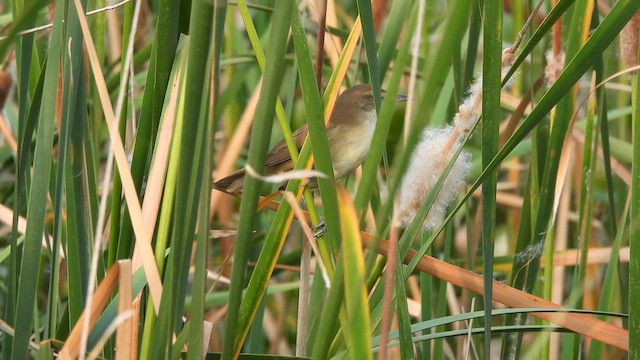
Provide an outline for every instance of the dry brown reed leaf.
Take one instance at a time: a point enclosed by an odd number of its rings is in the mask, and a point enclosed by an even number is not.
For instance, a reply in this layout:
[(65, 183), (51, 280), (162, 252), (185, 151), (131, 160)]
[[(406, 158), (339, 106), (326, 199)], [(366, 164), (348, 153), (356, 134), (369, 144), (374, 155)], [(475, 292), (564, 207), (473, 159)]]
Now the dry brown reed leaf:
[[(128, 259), (119, 261), (120, 270), (118, 288), (118, 315), (122, 317), (125, 313), (134, 313), (133, 302), (133, 293), (132, 262)], [(131, 357), (138, 345), (134, 340), (133, 334), (134, 323), (132, 317), (127, 317), (117, 329), (116, 334), (116, 360), (125, 360), (137, 357)]]
[(80, 345), (83, 329), (83, 325), (86, 317), (89, 316), (89, 329), (92, 329), (107, 304), (110, 300), (113, 292), (117, 286), (121, 268), (120, 263), (116, 261), (108, 271), (98, 286), (93, 296), (93, 301), (89, 310), (85, 309), (76, 323), (59, 354), (59, 359), (66, 360), (76, 359), (79, 355)]
[[(592, 315), (576, 313), (551, 313), (530, 313), (530, 315), (545, 320), (582, 335), (626, 351), (629, 349), (629, 334), (627, 330), (597, 319)], [(480, 295), (484, 295), (484, 280), (482, 276), (462, 268), (428, 256), (422, 256), (416, 268), (437, 278)], [(493, 300), (513, 308), (535, 308), (564, 309), (561, 305), (548, 301), (536, 296), (511, 287), (494, 280), (493, 285)], [(370, 234), (363, 234), (362, 238), (366, 247), (373, 247), (376, 241), (379, 246), (374, 250), (383, 255), (387, 252), (390, 245), (387, 240), (376, 240)], [(408, 264), (416, 255), (416, 251), (410, 251), (404, 261)]]
[[(148, 233), (152, 236), (155, 228), (164, 187), (166, 172), (169, 161), (169, 153), (171, 149), (171, 144), (174, 132), (174, 123), (176, 116), (176, 110), (179, 88), (181, 70), (178, 70), (171, 88), (168, 102), (164, 113), (162, 117), (156, 148), (154, 152), (153, 161), (150, 169), (142, 207), (142, 212)], [(133, 255), (133, 273), (142, 265), (142, 254), (139, 247), (136, 247)]]

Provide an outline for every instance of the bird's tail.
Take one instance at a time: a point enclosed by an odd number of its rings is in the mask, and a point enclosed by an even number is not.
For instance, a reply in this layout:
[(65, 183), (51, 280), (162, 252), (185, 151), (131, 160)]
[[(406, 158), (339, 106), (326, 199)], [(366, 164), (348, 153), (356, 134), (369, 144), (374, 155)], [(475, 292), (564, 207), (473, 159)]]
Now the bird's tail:
[(213, 183), (213, 188), (217, 190), (233, 194), (235, 194), (241, 191), (244, 184), (245, 169), (241, 169)]

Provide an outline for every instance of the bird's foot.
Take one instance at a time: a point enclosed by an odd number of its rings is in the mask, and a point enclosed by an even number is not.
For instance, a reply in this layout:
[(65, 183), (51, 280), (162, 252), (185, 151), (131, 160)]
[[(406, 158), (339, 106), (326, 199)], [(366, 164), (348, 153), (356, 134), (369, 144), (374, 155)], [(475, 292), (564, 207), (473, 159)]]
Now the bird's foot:
[(325, 235), (326, 233), (326, 224), (325, 220), (321, 218), (320, 223), (314, 226), (312, 230), (313, 230), (313, 235), (316, 239), (321, 237)]

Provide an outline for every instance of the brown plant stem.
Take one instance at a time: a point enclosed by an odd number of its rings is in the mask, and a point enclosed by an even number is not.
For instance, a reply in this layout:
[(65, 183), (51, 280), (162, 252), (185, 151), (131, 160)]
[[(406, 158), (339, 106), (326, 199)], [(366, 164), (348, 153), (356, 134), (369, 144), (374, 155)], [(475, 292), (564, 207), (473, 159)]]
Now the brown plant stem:
[[(629, 350), (629, 334), (627, 330), (597, 319), (592, 315), (577, 313), (563, 313), (551, 312), (549, 313), (530, 313), (530, 315), (553, 323), (567, 329), (625, 351)], [(416, 268), (439, 279), (468, 290), (483, 296), (484, 292), (483, 277), (472, 272), (429, 256), (423, 256), (419, 262)], [(538, 308), (561, 309), (565, 307), (493, 280), (493, 300), (500, 303), (513, 308)], [(381, 239), (377, 240), (370, 234), (363, 233), (362, 237), (365, 247), (372, 248), (376, 242), (378, 246), (374, 250), (380, 254), (386, 254), (391, 246), (388, 240)], [(410, 251), (404, 261), (408, 264), (416, 255), (416, 251)]]
[(315, 62), (315, 75), (318, 89), (321, 89), (322, 83), (322, 74), (324, 47), (325, 34), (327, 11), (327, 0), (316, 0), (320, 2), (320, 12), (318, 21), (317, 42), (317, 50)]
[[(396, 267), (398, 248), (398, 235), (399, 231), (397, 218), (394, 217), (394, 221), (392, 221), (392, 227), (390, 233), (390, 240), (388, 248), (386, 252), (387, 264), (385, 274), (384, 292), (380, 336), (380, 343), (378, 355), (378, 360), (382, 360), (386, 359), (387, 353), (388, 335), (390, 328), (392, 313), (392, 308), (394, 285), (394, 278)], [(403, 281), (403, 279), (398, 279), (398, 281)], [(396, 299), (396, 301), (400, 301), (402, 299)]]

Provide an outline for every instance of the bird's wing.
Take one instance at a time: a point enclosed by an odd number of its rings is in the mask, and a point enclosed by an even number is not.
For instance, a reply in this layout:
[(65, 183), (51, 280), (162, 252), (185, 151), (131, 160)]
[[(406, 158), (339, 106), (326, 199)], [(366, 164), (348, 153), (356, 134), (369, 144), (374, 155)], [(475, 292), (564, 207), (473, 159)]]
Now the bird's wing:
[[(282, 140), (271, 150), (267, 156), (265, 163), (265, 167), (274, 166), (285, 162), (291, 159), (287, 146), (284, 140)], [(293, 137), (298, 151), (300, 151), (303, 145), (305, 139), (308, 132), (308, 128), (306, 124), (297, 129), (293, 134)]]

